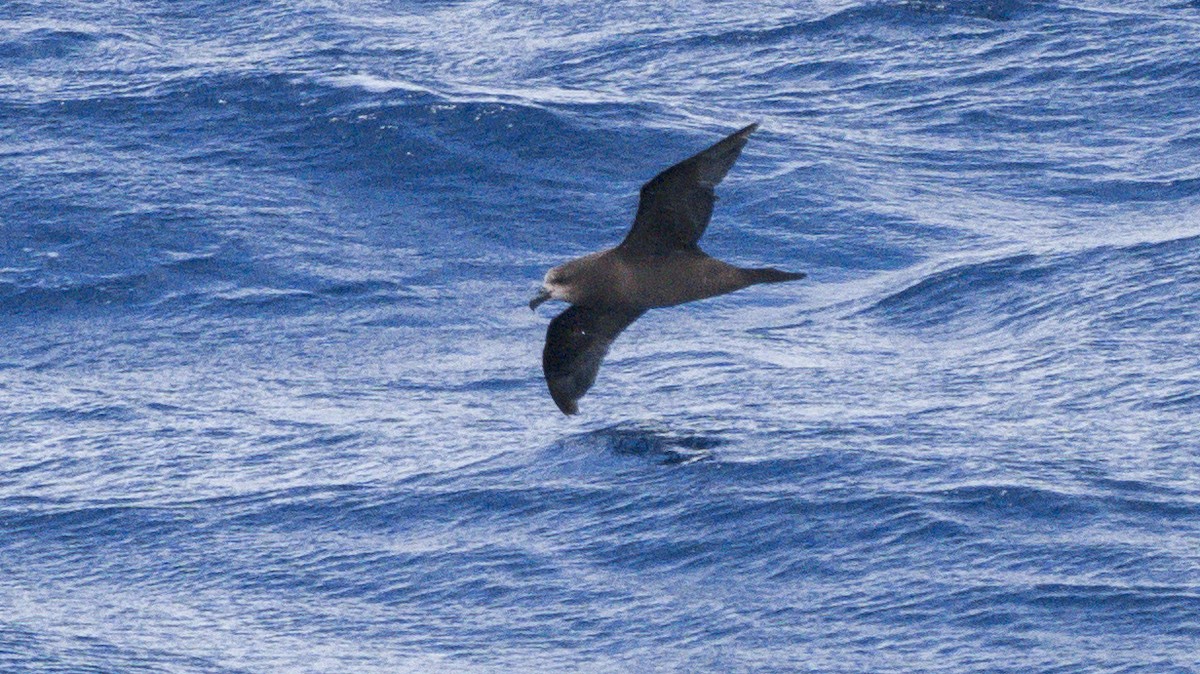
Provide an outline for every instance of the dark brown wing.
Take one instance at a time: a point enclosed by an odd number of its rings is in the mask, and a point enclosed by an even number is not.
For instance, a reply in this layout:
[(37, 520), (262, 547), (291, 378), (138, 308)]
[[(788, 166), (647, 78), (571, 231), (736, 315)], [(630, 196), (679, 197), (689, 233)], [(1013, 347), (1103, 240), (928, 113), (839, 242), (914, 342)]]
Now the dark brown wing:
[(620, 247), (639, 253), (662, 253), (695, 246), (710, 221), (715, 200), (714, 188), (725, 176), (739, 156), (749, 137), (759, 126), (756, 122), (734, 133), (700, 153), (667, 169), (645, 184), (641, 190), (638, 210), (632, 228)]
[(611, 344), (621, 332), (641, 315), (642, 310), (629, 310), (599, 309), (577, 305), (573, 305), (552, 320), (548, 327), (543, 354), (543, 370), (552, 397), (562, 413), (570, 415), (578, 412), (577, 402), (593, 384), (601, 363)]

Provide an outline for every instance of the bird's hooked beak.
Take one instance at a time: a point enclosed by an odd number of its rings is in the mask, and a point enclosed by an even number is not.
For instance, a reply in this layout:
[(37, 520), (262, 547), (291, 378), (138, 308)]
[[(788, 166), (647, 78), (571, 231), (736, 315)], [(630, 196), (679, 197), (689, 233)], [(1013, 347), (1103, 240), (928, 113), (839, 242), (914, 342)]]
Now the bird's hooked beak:
[(529, 303), (530, 310), (536, 310), (537, 307), (551, 298), (551, 294), (549, 290), (544, 287), (542, 287)]

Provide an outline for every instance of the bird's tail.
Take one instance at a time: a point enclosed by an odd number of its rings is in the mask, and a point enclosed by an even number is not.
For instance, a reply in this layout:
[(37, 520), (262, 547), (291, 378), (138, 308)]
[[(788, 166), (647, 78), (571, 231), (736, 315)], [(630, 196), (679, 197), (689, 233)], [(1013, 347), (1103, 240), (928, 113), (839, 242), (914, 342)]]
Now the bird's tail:
[(807, 276), (805, 273), (784, 271), (772, 268), (743, 269), (747, 279), (751, 284), (772, 283), (777, 283), (802, 279)]

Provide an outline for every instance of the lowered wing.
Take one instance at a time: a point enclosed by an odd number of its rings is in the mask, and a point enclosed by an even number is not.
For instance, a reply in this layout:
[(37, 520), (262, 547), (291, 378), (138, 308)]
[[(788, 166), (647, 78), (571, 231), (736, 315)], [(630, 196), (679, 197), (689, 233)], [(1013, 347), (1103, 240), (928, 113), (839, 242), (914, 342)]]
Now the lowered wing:
[(611, 344), (622, 331), (642, 314), (642, 310), (601, 309), (577, 305), (573, 305), (552, 320), (548, 327), (543, 354), (543, 370), (552, 398), (563, 413), (570, 415), (578, 412), (577, 401), (592, 386), (601, 363)]

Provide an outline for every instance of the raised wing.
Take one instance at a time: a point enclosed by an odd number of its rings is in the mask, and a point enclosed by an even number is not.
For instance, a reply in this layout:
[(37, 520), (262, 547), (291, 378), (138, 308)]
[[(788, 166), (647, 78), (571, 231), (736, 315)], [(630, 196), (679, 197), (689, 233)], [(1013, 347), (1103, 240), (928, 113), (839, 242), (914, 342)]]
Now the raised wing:
[(756, 122), (736, 132), (698, 154), (667, 169), (645, 184), (641, 189), (639, 205), (633, 226), (620, 247), (639, 253), (664, 253), (676, 249), (694, 247), (702, 235), (710, 220), (716, 198), (713, 189), (725, 176), (739, 156), (749, 137), (759, 126)]
[(578, 412), (577, 402), (593, 384), (601, 363), (611, 344), (622, 331), (642, 314), (640, 310), (599, 309), (577, 305), (573, 305), (553, 319), (548, 327), (543, 354), (543, 370), (552, 398), (563, 413), (570, 415)]

